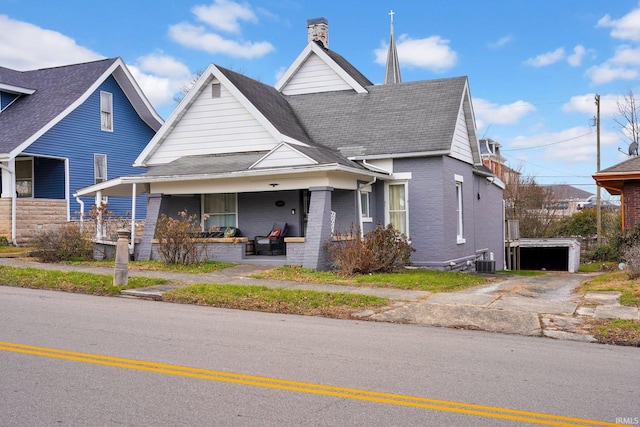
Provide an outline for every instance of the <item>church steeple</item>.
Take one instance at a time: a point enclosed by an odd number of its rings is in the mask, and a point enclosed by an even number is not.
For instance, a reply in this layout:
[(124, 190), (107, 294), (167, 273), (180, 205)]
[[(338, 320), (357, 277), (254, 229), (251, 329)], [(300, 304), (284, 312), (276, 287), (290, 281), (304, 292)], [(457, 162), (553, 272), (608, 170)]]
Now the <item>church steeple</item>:
[(389, 45), (386, 68), (384, 83), (389, 84), (401, 83), (401, 76), (399, 63), (394, 34), (393, 16), (395, 14), (392, 9), (389, 14), (391, 18), (390, 31), (390, 38)]

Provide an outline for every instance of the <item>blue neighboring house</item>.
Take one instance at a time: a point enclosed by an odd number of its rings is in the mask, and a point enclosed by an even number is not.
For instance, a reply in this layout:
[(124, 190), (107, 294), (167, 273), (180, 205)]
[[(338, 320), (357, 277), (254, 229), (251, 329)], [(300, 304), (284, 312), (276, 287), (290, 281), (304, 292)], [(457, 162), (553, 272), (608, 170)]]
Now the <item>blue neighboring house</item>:
[[(164, 123), (144, 95), (120, 57), (90, 62), (28, 71), (19, 71), (0, 67), (0, 234), (16, 244), (26, 242), (40, 230), (47, 229), (77, 219), (81, 211), (88, 212), (97, 201), (93, 197), (79, 198), (73, 196), (78, 189), (120, 176), (136, 174), (145, 170), (131, 166), (135, 159)], [(115, 216), (131, 219), (131, 199), (133, 193), (108, 198), (109, 208)], [(139, 196), (141, 202), (135, 217), (145, 218), (144, 196)]]

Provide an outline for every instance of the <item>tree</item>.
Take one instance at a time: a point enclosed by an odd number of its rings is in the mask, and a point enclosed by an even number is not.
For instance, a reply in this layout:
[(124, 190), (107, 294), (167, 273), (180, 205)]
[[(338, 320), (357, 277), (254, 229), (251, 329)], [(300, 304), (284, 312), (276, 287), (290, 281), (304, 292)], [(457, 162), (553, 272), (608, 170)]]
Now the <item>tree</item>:
[(623, 95), (623, 100), (617, 102), (618, 114), (614, 119), (619, 131), (629, 145), (629, 154), (638, 154), (638, 145), (640, 142), (640, 106), (636, 101), (633, 91), (629, 88), (627, 94)]
[(184, 83), (179, 92), (178, 92), (173, 96), (173, 100), (178, 103), (180, 103), (204, 72), (203, 70), (199, 70), (193, 73), (192, 73), (188, 81)]
[(517, 179), (512, 179), (507, 181), (504, 193), (505, 205), (506, 205), (505, 214), (507, 220), (519, 220), (520, 236), (527, 238), (546, 237), (550, 226), (556, 219), (558, 215), (557, 208), (556, 199), (550, 188), (539, 185), (536, 181), (534, 177), (517, 174)]

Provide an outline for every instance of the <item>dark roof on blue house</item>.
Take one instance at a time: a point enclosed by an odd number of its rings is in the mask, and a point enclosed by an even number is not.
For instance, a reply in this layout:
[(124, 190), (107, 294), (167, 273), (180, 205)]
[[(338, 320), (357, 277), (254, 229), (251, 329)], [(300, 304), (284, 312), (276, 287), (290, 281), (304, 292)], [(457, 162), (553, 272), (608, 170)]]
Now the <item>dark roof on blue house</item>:
[[(0, 86), (14, 86), (35, 90), (32, 94), (21, 96), (12, 103), (10, 107), (0, 112), (0, 153), (7, 153), (11, 152), (34, 136), (82, 98), (93, 85), (117, 62), (123, 63), (118, 57), (84, 63), (27, 71), (17, 71), (0, 66)], [(162, 123), (161, 119), (151, 108), (144, 112), (144, 120), (156, 131)], [(128, 96), (132, 96), (130, 82), (126, 82), (124, 89)], [(131, 103), (139, 105), (144, 104), (150, 106), (146, 100), (136, 99)], [(140, 98), (141, 93), (135, 97)]]

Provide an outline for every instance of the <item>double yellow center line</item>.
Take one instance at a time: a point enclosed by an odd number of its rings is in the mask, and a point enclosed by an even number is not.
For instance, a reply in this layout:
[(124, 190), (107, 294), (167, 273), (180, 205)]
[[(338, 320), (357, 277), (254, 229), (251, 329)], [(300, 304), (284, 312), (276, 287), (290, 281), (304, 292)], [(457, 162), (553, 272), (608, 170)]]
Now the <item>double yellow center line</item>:
[(302, 382), (203, 369), (92, 354), (19, 344), (0, 341), (0, 350), (5, 351), (74, 361), (179, 376), (298, 392), (396, 405), (501, 419), (555, 426), (619, 426), (619, 424), (518, 410), (411, 396)]

